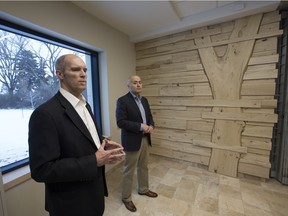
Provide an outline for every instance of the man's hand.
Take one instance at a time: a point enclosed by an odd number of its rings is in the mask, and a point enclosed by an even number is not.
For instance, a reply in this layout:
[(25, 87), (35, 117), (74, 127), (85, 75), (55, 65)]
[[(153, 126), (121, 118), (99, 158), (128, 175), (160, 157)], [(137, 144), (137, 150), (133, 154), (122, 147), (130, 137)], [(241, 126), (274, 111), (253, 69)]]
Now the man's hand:
[(154, 128), (153, 127), (148, 125), (144, 125), (143, 128), (143, 132), (146, 133), (152, 133)]
[(122, 159), (125, 155), (122, 145), (113, 141), (107, 140), (109, 139), (104, 139), (100, 147), (96, 153), (95, 154), (98, 166), (102, 166), (106, 164), (113, 164), (117, 162), (118, 161), (122, 160)]

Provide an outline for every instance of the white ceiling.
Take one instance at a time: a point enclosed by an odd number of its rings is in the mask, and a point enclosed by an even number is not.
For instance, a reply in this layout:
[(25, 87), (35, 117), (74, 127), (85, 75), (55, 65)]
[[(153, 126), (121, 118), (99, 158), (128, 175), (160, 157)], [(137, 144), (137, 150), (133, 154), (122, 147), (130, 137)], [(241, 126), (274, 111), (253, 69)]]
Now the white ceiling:
[(154, 38), (165, 35), (187, 30), (193, 28), (219, 23), (262, 12), (276, 10), (282, 0), (272, 0), (252, 1), (248, 0), (220, 1), (210, 1), (204, 0), (200, 1), (188, 0), (170, 0), (148, 1), (133, 0), (127, 1), (120, 1), (122, 0), (112, 1), (108, 0), (102, 1), (97, 0), (95, 1), (71, 1), (76, 5), (118, 30), (128, 35), (131, 42), (138, 42)]

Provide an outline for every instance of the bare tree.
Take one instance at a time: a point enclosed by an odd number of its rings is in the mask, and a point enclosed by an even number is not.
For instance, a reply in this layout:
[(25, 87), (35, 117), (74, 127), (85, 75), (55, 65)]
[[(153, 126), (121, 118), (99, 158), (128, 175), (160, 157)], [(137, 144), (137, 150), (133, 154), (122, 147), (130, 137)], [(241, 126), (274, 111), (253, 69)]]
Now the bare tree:
[(45, 64), (45, 68), (49, 69), (48, 70), (48, 72), (46, 74), (48, 78), (49, 82), (49, 84), (53, 86), (58, 85), (58, 80), (55, 71), (55, 65), (56, 61), (60, 55), (63, 50), (64, 49), (60, 47), (46, 42), (42, 42), (41, 45), (38, 50), (34, 50), (35, 55), (37, 55), (40, 60), (41, 58), (42, 64)]
[(13, 97), (15, 89), (17, 88), (17, 85), (19, 77), (20, 72), (17, 68), (17, 59), (19, 59), (19, 55), (20, 55), (22, 50), (24, 50), (28, 43), (27, 39), (21, 36), (9, 33), (10, 32), (1, 31), (0, 29), (0, 81), (4, 86), (8, 92), (9, 96)]

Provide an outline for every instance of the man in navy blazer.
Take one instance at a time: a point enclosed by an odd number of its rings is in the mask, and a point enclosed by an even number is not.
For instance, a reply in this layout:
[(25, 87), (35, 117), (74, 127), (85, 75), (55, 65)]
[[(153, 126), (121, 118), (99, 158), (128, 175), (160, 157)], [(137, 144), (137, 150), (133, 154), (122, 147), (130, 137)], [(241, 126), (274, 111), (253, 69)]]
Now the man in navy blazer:
[(69, 54), (60, 57), (56, 63), (56, 74), (60, 81), (61, 88), (57, 94), (45, 103), (41, 105), (32, 113), (29, 123), (29, 147), (31, 176), (36, 182), (45, 182), (45, 208), (49, 213), (50, 216), (99, 216), (103, 215), (104, 209), (104, 196), (108, 195), (105, 177), (105, 164), (109, 163), (113, 163), (121, 159), (125, 154), (121, 145), (113, 141), (103, 140), (98, 132), (97, 125), (89, 105), (86, 101), (82, 93), (86, 88), (87, 70), (85, 63), (81, 58), (75, 55)]
[(136, 75), (132, 75), (128, 80), (127, 84), (129, 91), (128, 93), (117, 100), (116, 117), (118, 127), (121, 128), (121, 140), (126, 154), (122, 181), (122, 200), (126, 208), (130, 211), (135, 212), (137, 209), (132, 200), (132, 189), (134, 172), (137, 166), (138, 194), (154, 198), (158, 196), (157, 193), (153, 192), (149, 189), (148, 164), (149, 150), (149, 144), (151, 147), (151, 134), (154, 128), (154, 122), (147, 98), (140, 95), (142, 88), (141, 78)]

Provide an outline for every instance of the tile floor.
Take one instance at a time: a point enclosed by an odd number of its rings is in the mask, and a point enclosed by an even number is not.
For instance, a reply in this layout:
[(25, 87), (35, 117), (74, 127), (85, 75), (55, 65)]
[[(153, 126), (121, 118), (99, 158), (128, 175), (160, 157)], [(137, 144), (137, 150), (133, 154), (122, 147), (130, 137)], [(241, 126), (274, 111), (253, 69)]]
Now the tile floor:
[(120, 194), (121, 190), (121, 180), (122, 168), (121, 164), (109, 171), (106, 176), (108, 185), (109, 196), (106, 200), (106, 207), (104, 216), (130, 216), (128, 215), (141, 216), (288, 216), (288, 186), (283, 185), (274, 179), (270, 179), (265, 181), (251, 177), (247, 178), (242, 177), (238, 178), (234, 178), (212, 173), (203, 168), (198, 167), (190, 163), (173, 160), (162, 157), (151, 155), (149, 165), (150, 185), (150, 189), (158, 193), (158, 198), (151, 198), (138, 195), (136, 186), (136, 174), (135, 174), (133, 190), (133, 201), (137, 208), (137, 212), (129, 212), (122, 203)]

